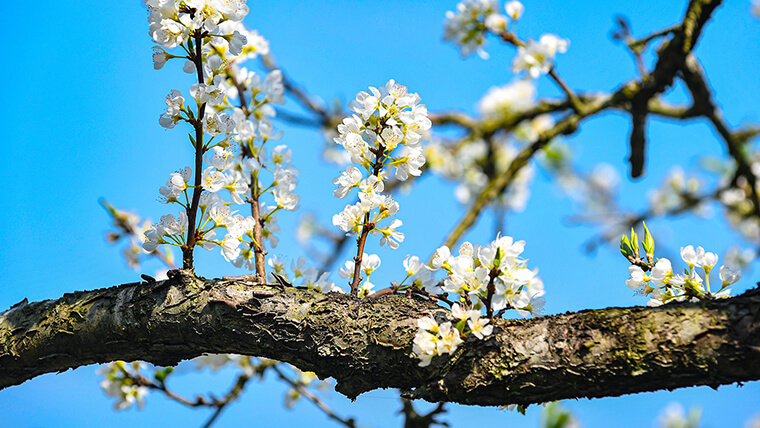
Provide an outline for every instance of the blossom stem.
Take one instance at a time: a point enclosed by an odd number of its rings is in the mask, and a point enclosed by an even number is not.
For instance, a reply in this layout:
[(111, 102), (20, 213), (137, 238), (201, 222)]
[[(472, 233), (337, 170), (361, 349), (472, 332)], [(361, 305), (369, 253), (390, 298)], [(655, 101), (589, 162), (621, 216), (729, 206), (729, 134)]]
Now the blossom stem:
[[(366, 243), (366, 239), (370, 231), (374, 229), (375, 224), (370, 221), (370, 215), (368, 211), (364, 217), (364, 224), (361, 233), (357, 239), (357, 254), (354, 260), (354, 272), (351, 284), (351, 295), (355, 296), (358, 295), (358, 288), (361, 277), (361, 266), (364, 248)], [(381, 144), (377, 150), (370, 149), (375, 155), (375, 161), (372, 165), (373, 171), (373, 175), (378, 176), (383, 167), (382, 162), (385, 151), (385, 146)]]
[[(249, 110), (247, 104), (245, 93), (246, 88), (242, 83), (238, 81), (233, 70), (231, 62), (229, 63), (225, 70), (227, 76), (233, 83), (238, 92), (239, 106), (247, 116), (249, 114)], [(219, 51), (215, 48), (214, 48), (217, 53)]]
[(357, 239), (357, 254), (354, 258), (354, 272), (351, 287), (351, 295), (354, 296), (358, 295), (359, 282), (361, 281), (361, 267), (364, 248), (366, 243), (366, 239), (370, 231), (374, 228), (374, 224), (369, 222), (369, 213), (366, 213), (363, 227), (361, 233)]
[(525, 47), (525, 43), (517, 37), (515, 33), (507, 31), (503, 31), (496, 34), (505, 42), (511, 44), (516, 47)]
[(495, 293), (495, 286), (494, 282), (496, 277), (498, 277), (500, 273), (500, 269), (491, 269), (489, 276), (489, 282), (487, 286), (487, 294), (486, 298), (484, 302), (486, 307), (486, 316), (491, 320), (493, 320), (493, 311), (492, 300)]
[[(186, 245), (182, 248), (183, 254), (183, 269), (193, 269), (193, 252), (197, 241), (196, 230), (196, 218), (202, 191), (203, 147), (203, 140), (204, 136), (203, 127), (203, 120), (205, 113), (206, 103), (202, 103), (199, 108), (198, 115), (194, 123), (195, 133), (195, 187), (194, 185), (191, 205), (187, 211), (188, 225)], [(199, 31), (194, 34), (195, 42), (195, 54), (194, 58), (197, 72), (198, 84), (204, 84), (202, 61), (202, 35)]]
[(258, 183), (257, 174), (251, 173), (251, 212), (254, 222), (253, 228), (254, 246), (253, 244), (257, 280), (261, 283), (264, 283), (266, 278), (265, 256), (266, 252), (263, 247), (262, 232), (263, 220), (262, 222), (259, 201), (260, 193), (258, 190)]

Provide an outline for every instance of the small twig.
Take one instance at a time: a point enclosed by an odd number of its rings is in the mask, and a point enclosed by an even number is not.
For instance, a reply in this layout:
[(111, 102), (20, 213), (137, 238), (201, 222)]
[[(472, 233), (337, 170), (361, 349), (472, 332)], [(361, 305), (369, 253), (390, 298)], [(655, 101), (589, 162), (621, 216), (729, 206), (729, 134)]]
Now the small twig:
[(364, 224), (361, 232), (357, 239), (357, 254), (354, 258), (354, 271), (351, 284), (350, 282), (350, 292), (352, 296), (358, 296), (359, 282), (363, 279), (361, 276), (361, 267), (363, 259), (363, 253), (367, 237), (370, 231), (375, 226), (369, 222), (369, 213), (366, 213), (364, 217)]
[(682, 22), (678, 24), (664, 28), (649, 35), (636, 40), (632, 40), (626, 43), (626, 44), (632, 52), (641, 54), (648, 44), (653, 40), (673, 33), (678, 31), (682, 29), (683, 25)]
[(568, 100), (572, 106), (576, 113), (582, 114), (584, 106), (582, 102), (578, 96), (564, 81), (559, 75), (556, 71), (555, 67), (553, 65), (548, 74), (562, 90), (566, 95)]
[(246, 385), (252, 376), (245, 373), (238, 376), (235, 383), (224, 399), (218, 400), (214, 398), (213, 403), (216, 407), (216, 409), (209, 419), (204, 424), (201, 428), (210, 428), (220, 415), (224, 409), (242, 393)]
[(300, 115), (281, 109), (276, 109), (276, 114), (277, 118), (282, 120), (292, 125), (301, 126), (311, 128), (321, 128), (325, 125), (322, 120)]
[(683, 73), (684, 81), (689, 89), (693, 99), (693, 109), (698, 109), (699, 113), (710, 121), (726, 143), (727, 151), (736, 162), (737, 166), (736, 176), (732, 182), (736, 183), (736, 177), (743, 176), (746, 180), (751, 190), (750, 195), (754, 210), (754, 215), (760, 219), (760, 200), (757, 193), (756, 185), (757, 177), (741, 151), (741, 143), (730, 130), (723, 117), (721, 110), (715, 101), (708, 85), (706, 76), (699, 62), (694, 55), (688, 54), (684, 62)]
[[(358, 295), (358, 290), (361, 279), (361, 267), (364, 249), (368, 235), (375, 227), (374, 223), (370, 222), (370, 214), (368, 211), (364, 216), (364, 220), (361, 232), (357, 238), (357, 254), (354, 258), (354, 272), (351, 284), (351, 295), (355, 296)], [(370, 149), (375, 155), (375, 162), (371, 165), (373, 169), (372, 175), (379, 177), (383, 166), (382, 163), (385, 152), (385, 146), (381, 144), (378, 149)]]
[[(629, 214), (623, 213), (619, 215), (624, 216), (628, 218), (621, 222), (620, 230), (624, 231), (633, 227), (656, 216), (676, 216), (687, 212), (702, 203), (713, 200), (718, 200), (721, 193), (731, 188), (731, 185), (719, 188), (712, 192), (700, 196), (696, 196), (685, 193), (680, 194), (683, 203), (678, 206), (657, 214), (651, 208), (637, 214)], [(592, 252), (600, 245), (606, 242), (613, 242), (613, 240), (619, 240), (619, 233), (613, 233), (601, 234), (588, 240), (584, 245), (587, 252)], [(581, 223), (581, 221), (577, 221), (573, 223)]]
[(259, 281), (263, 283), (266, 279), (266, 271), (265, 256), (267, 253), (263, 246), (263, 220), (261, 216), (259, 200), (260, 196), (257, 173), (251, 172), (251, 212), (253, 219), (253, 239), (252, 243), (254, 252), (256, 275)]
[(450, 426), (447, 422), (443, 422), (436, 420), (435, 416), (446, 413), (445, 403), (440, 403), (432, 410), (426, 414), (420, 415), (414, 407), (412, 401), (406, 398), (402, 397), (402, 409), (397, 413), (405, 415), (404, 428), (429, 428), (435, 425), (446, 426), (446, 427)]
[(319, 116), (321, 120), (321, 125), (324, 126), (330, 123), (330, 116), (322, 105), (320, 101), (309, 95), (306, 91), (293, 81), (277, 63), (272, 54), (261, 57), (262, 63), (266, 69), (270, 71), (279, 69), (282, 74), (282, 81), (284, 88), (300, 105), (308, 110), (313, 112)]
[(495, 280), (501, 273), (501, 269), (496, 268), (494, 269), (490, 269), (489, 278), (489, 282), (487, 286), (487, 294), (485, 300), (482, 302), (485, 304), (487, 313), (485, 314), (492, 322), (494, 318), (492, 300), (495, 293)]
[(348, 428), (356, 428), (356, 424), (354, 418), (344, 418), (338, 415), (323, 401), (309, 390), (302, 384), (297, 382), (285, 375), (281, 369), (276, 365), (270, 366), (277, 374), (279, 378), (287, 383), (299, 393), (309, 400), (321, 410), (331, 419)]

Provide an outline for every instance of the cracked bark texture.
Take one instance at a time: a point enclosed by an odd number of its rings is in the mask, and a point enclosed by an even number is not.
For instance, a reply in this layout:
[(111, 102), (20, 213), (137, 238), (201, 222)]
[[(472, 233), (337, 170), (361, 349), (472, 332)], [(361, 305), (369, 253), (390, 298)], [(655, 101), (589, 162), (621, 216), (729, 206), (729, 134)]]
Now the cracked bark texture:
[(70, 293), (57, 300), (18, 304), (0, 315), (0, 388), (15, 385), (41, 374), (116, 360), (141, 360), (168, 366), (204, 353), (236, 353), (276, 359), (337, 380), (336, 390), (351, 398), (375, 388), (401, 388), (411, 398), (482, 405), (529, 404), (569, 398), (615, 396), (623, 394), (700, 385), (712, 386), (760, 379), (760, 289), (730, 299), (708, 302), (673, 304), (658, 308), (611, 308), (520, 320), (497, 320), (494, 334), (484, 342), (469, 336), (453, 356), (435, 356), (430, 367), (421, 368), (411, 352), (411, 342), (417, 330), (416, 320), (429, 313), (441, 320), (451, 313), (431, 302), (399, 294), (375, 299), (359, 299), (343, 294), (324, 294), (292, 287), (279, 290), (233, 280), (204, 280), (182, 271), (170, 280), (156, 283), (135, 283), (97, 290)]

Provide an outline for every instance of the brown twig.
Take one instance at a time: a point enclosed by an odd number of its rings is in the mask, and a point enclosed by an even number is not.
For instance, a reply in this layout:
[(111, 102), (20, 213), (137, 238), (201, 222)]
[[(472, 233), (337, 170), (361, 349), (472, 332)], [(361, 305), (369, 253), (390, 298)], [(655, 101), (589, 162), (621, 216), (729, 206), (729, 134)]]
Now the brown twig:
[(273, 56), (271, 54), (261, 57), (261, 61), (264, 67), (269, 71), (280, 70), (282, 74), (282, 82), (285, 90), (303, 107), (319, 116), (322, 127), (330, 123), (330, 115), (322, 105), (321, 101), (316, 99), (310, 95), (301, 87), (290, 78), (276, 62)]
[[(195, 131), (195, 156), (194, 185), (191, 204), (187, 210), (188, 226), (186, 243), (182, 246), (183, 260), (183, 269), (193, 269), (193, 254), (197, 240), (196, 227), (196, 218), (202, 191), (202, 178), (204, 145), (203, 140), (204, 136), (204, 132), (203, 128), (206, 103), (199, 105), (198, 116), (192, 121)], [(199, 30), (192, 36), (195, 41), (195, 52), (192, 58), (196, 66), (197, 78), (199, 84), (204, 84), (202, 57), (202, 47), (204, 34)]]
[[(375, 227), (374, 223), (370, 222), (370, 215), (368, 211), (364, 216), (364, 221), (361, 232), (357, 238), (357, 254), (354, 259), (355, 262), (353, 278), (351, 284), (351, 295), (357, 296), (358, 292), (359, 283), (361, 280), (361, 266), (365, 244), (368, 235)], [(380, 144), (379, 148), (375, 149), (369, 148), (375, 155), (375, 161), (372, 165), (373, 171), (373, 175), (378, 177), (383, 166), (382, 162), (385, 154), (385, 146)], [(381, 135), (379, 131), (377, 135)]]
[(301, 383), (295, 381), (289, 377), (280, 369), (278, 365), (274, 365), (270, 367), (277, 374), (279, 378), (287, 383), (300, 394), (304, 396), (326, 414), (327, 417), (348, 428), (356, 428), (356, 424), (354, 418), (344, 418), (338, 415), (321, 399), (310, 391)]
[(402, 397), (402, 407), (398, 413), (403, 414), (405, 418), (404, 423), (404, 428), (429, 428), (435, 425), (437, 425), (449, 427), (450, 426), (447, 422), (437, 421), (436, 416), (446, 413), (445, 403), (440, 403), (431, 411), (425, 414), (419, 414), (414, 407), (411, 400)]

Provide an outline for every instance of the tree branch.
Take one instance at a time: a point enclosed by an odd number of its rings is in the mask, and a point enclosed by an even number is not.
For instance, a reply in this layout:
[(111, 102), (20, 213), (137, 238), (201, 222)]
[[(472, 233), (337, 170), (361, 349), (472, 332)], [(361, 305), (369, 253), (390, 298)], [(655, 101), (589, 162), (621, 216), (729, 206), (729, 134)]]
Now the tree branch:
[[(495, 198), (506, 190), (521, 169), (556, 136), (573, 134), (583, 121), (611, 108), (621, 108), (631, 113), (632, 119), (629, 159), (632, 177), (636, 178), (644, 174), (647, 117), (652, 107), (655, 113), (668, 116), (687, 115), (683, 112), (670, 108), (665, 104), (656, 100), (657, 96), (671, 86), (678, 73), (684, 69), (686, 60), (698, 39), (704, 26), (721, 2), (720, 0), (691, 0), (681, 24), (666, 30), (674, 35), (657, 53), (657, 62), (651, 74), (623, 83), (611, 94), (593, 96), (577, 95), (562, 82), (562, 86), (567, 98), (564, 102), (543, 102), (539, 107), (549, 112), (572, 108), (572, 112), (550, 129), (542, 133), (537, 141), (523, 148), (515, 158), (505, 173), (492, 178), (444, 240), (444, 246), (453, 247), (474, 224), (482, 212)], [(469, 128), (472, 133), (477, 134), (477, 129), (464, 117), (449, 113), (437, 119), (442, 123), (455, 123)], [(483, 128), (492, 133), (500, 128), (508, 129), (526, 118), (518, 117), (509, 123), (493, 124), (484, 123)], [(558, 82), (559, 76), (554, 72), (553, 78)]]
[(647, 107), (650, 100), (671, 86), (678, 72), (683, 69), (687, 57), (694, 48), (704, 26), (722, 1), (716, 0), (690, 0), (682, 24), (668, 32), (674, 35), (659, 51), (657, 63), (650, 74), (643, 76), (637, 92), (630, 100), (631, 105), (632, 127), (630, 137), (630, 153), (629, 158), (632, 178), (637, 178), (644, 174), (647, 114)]
[(470, 336), (453, 356), (435, 356), (430, 366), (422, 368), (410, 351), (418, 319), (427, 314), (451, 318), (448, 310), (422, 298), (394, 295), (362, 300), (345, 294), (323, 294), (290, 286), (276, 292), (272, 286), (229, 280), (197, 278), (184, 271), (174, 271), (170, 280), (154, 283), (134, 283), (103, 289), (66, 294), (58, 300), (18, 304), (0, 315), (0, 388), (16, 385), (41, 374), (115, 360), (141, 360), (168, 366), (204, 353), (235, 353), (276, 359), (337, 380), (336, 390), (351, 398), (376, 388), (402, 388), (410, 398), (484, 405), (529, 404), (569, 398), (615, 396), (624, 394), (697, 385), (718, 385), (760, 379), (760, 288), (727, 300), (665, 305), (659, 308), (612, 308), (521, 320), (496, 320), (494, 334), (483, 342)]

